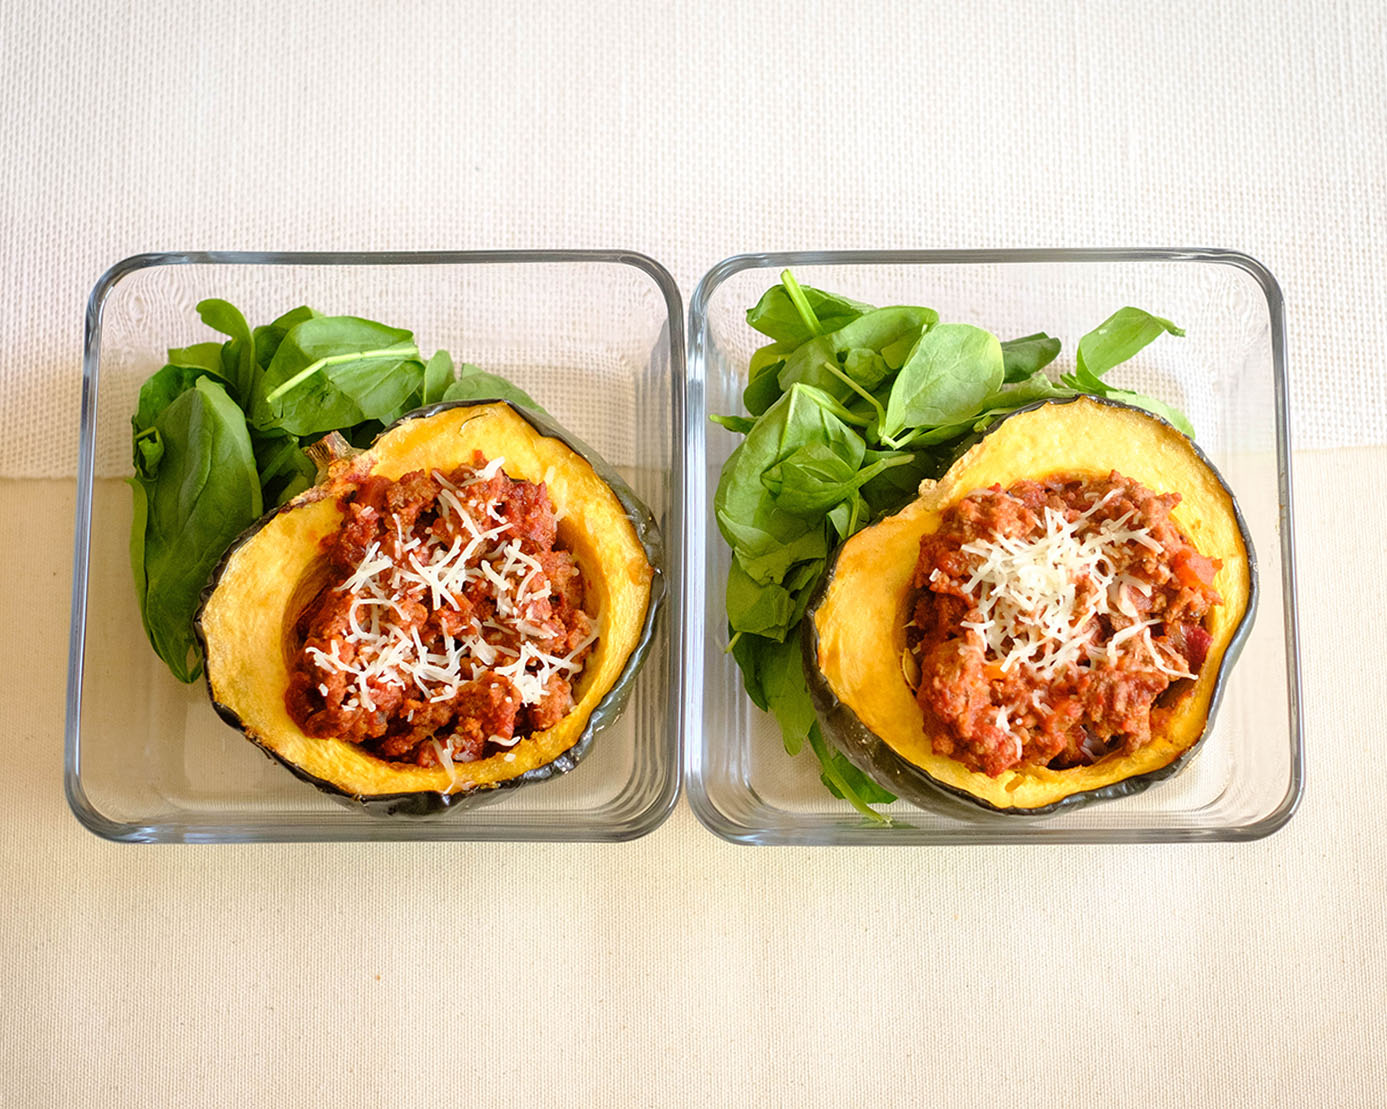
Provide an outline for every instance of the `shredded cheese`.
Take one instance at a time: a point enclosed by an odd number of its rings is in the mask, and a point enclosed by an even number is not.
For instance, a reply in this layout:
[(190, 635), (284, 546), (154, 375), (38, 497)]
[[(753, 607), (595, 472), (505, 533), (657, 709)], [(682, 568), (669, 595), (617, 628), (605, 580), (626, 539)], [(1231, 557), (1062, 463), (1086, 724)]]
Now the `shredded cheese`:
[[(569, 650), (562, 624), (550, 616), (550, 588), (541, 561), (523, 549), (521, 540), (493, 500), (467, 493), (470, 487), (488, 482), (501, 470), (504, 459), (495, 458), (460, 482), (433, 474), (441, 488), (434, 504), (437, 522), (416, 534), (406, 535), (397, 517), (392, 534), (373, 542), (338, 590), (349, 594), (346, 634), (331, 640), (327, 651), (309, 646), (305, 653), (323, 675), (342, 674), (349, 691), (342, 708), (375, 710), (382, 689), (414, 687), (421, 698), (434, 703), (449, 701), (487, 670), (510, 680), (524, 706), (538, 705), (548, 696), (555, 677), (569, 678), (582, 667), (575, 657), (597, 637), (594, 633)], [(481, 622), (473, 615), (458, 636), (444, 630), (440, 650), (430, 650), (418, 632), (429, 612), (461, 611), (468, 587), (481, 582), (495, 603), (495, 617)], [(449, 742), (433, 739), (434, 751), (452, 781), (456, 779)], [(488, 741), (509, 749), (520, 740), (492, 735)], [(317, 686), (325, 697), (330, 689), (325, 681)]]
[[(1131, 512), (1116, 519), (1093, 519), (1117, 491), (1110, 491), (1072, 519), (1050, 507), (1044, 508), (1041, 533), (1024, 539), (999, 535), (962, 544), (961, 551), (970, 558), (971, 572), (961, 588), (974, 609), (962, 625), (981, 645), (987, 658), (997, 661), (1003, 674), (1022, 666), (1048, 680), (1075, 664), (1112, 661), (1116, 650), (1129, 640), (1144, 651), (1159, 670), (1174, 677), (1190, 677), (1179, 662), (1165, 657), (1152, 641), (1149, 628), (1160, 621), (1142, 620), (1127, 590), (1149, 594), (1149, 587), (1128, 574), (1117, 574), (1114, 568), (1131, 560), (1118, 557), (1122, 547), (1132, 544), (1159, 551), (1160, 545), (1144, 527), (1130, 525)], [(1098, 617), (1118, 617), (1122, 627), (1104, 644), (1098, 643)], [(1006, 733), (1008, 725), (999, 712), (998, 729)]]

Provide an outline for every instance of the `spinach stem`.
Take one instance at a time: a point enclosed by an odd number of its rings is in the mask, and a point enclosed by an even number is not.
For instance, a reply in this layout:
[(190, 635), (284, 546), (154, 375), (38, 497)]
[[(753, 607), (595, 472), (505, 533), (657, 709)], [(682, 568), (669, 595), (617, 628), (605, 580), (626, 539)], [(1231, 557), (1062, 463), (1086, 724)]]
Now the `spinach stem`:
[(786, 269), (781, 273), (781, 280), (791, 300), (802, 319), (813, 335), (817, 337), (823, 333), (821, 324), (809, 303), (805, 294), (790, 270)]
[(871, 422), (869, 418), (859, 416), (849, 410), (824, 390), (817, 390), (816, 402), (823, 408), (844, 422), (856, 427), (867, 428)]
[(417, 358), (419, 351), (417, 346), (397, 346), (395, 347), (323, 357), (312, 363), (270, 392), (266, 398), (267, 402), (273, 402), (302, 382), (323, 368), (332, 365), (362, 360), (377, 359), (389, 357), (399, 359)]
[[(875, 398), (848, 375), (839, 369), (833, 359), (827, 359), (823, 364), (830, 372), (871, 405), (877, 414), (879, 424), (884, 423), (885, 417), (884, 409)], [(866, 426), (870, 421), (862, 421), (858, 426)]]

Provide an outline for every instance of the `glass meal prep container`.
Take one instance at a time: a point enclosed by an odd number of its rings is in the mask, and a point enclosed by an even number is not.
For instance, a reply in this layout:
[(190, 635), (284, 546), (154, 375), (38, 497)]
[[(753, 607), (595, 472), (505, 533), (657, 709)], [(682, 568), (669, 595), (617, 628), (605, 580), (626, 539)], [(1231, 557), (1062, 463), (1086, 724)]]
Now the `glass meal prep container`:
[[(684, 649), (685, 683), (704, 695), (685, 701), (686, 785), (690, 804), (701, 821), (720, 837), (742, 844), (953, 844), (1208, 841), (1253, 839), (1273, 832), (1291, 818), (1301, 794), (1303, 776), (1291, 518), (1290, 454), (1282, 297), (1274, 278), (1255, 260), (1230, 251), (1143, 249), (755, 253), (728, 258), (704, 276), (690, 303), (686, 571), (690, 619)], [(1071, 368), (1078, 339), (1124, 305), (1139, 307), (1177, 322), (1186, 337), (1161, 339), (1112, 372), (1107, 381), (1171, 402), (1189, 415), (1199, 445), (1233, 491), (1251, 533), (1260, 587), (1255, 621), (1230, 672), (1212, 728), (1188, 766), (1138, 794), (1038, 816), (996, 814), (958, 801), (922, 809), (901, 800), (881, 808), (892, 823), (875, 825), (826, 791), (813, 754), (786, 755), (776, 721), (752, 706), (729, 650), (724, 590), (732, 554), (718, 530), (713, 504), (721, 467), (741, 439), (707, 417), (741, 412), (750, 354), (769, 340), (746, 324), (746, 312), (788, 267), (800, 283), (876, 305), (924, 305), (939, 311), (940, 320), (975, 324), (1006, 338), (1044, 331), (1065, 341), (1052, 373)]]
[[(87, 308), (66, 736), (65, 784), (72, 811), (89, 829), (109, 839), (139, 842), (331, 840), (625, 840), (647, 834), (669, 815), (679, 791), (682, 609), (683, 476), (684, 316), (678, 288), (664, 269), (647, 257), (616, 251), (331, 254), (191, 253), (142, 255), (117, 263), (96, 285)], [(601, 731), (575, 769), (550, 780), (486, 795), (485, 803), (424, 818), (374, 815), (332, 799), (269, 758), (213, 711), (203, 678), (188, 686), (172, 677), (145, 639), (131, 577), (131, 417), (141, 383), (166, 362), (166, 349), (224, 337), (201, 324), (194, 306), (209, 296), (228, 300), (255, 326), (304, 303), (328, 315), (354, 315), (413, 331), (424, 356), (440, 348), (528, 390), (556, 421), (612, 465), (653, 513), (663, 532), (665, 597), (650, 651), (621, 719)]]

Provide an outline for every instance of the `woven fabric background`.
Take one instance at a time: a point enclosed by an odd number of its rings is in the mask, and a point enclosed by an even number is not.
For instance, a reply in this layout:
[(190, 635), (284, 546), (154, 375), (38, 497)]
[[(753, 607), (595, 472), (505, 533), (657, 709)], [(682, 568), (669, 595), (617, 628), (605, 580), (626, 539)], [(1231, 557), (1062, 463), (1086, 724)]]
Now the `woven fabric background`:
[[(1381, 90), (1387, 75), (1380, 18), (1371, 4), (1168, 3), (1156, 15), (1121, 4), (866, 5), (859, 11), (821, 2), (744, 4), (338, 3), (206, 5), (102, 0), (89, 4), (6, 4), (0, 12), (0, 222), (7, 248), (0, 270), (5, 341), (0, 348), (0, 475), (58, 476), (74, 468), (76, 423), (32, 418), (70, 408), (77, 389), (83, 301), (100, 273), (126, 254), (159, 249), (438, 249), (613, 246), (641, 250), (664, 262), (688, 293), (704, 270), (726, 255), (760, 248), (1213, 245), (1250, 252), (1280, 277), (1289, 307), (1297, 443), (1311, 448), (1387, 441), (1387, 385), (1372, 344), (1387, 328), (1387, 307), (1370, 293), (1379, 265), (1387, 150)], [(1353, 419), (1328, 398), (1346, 374), (1353, 380)]]
[[(751, 1104), (1380, 1105), (1387, 1101), (1387, 835), (1381, 818), (1383, 635), (1363, 617), (1384, 609), (1387, 300), (1387, 17), (1371, 2), (974, 3), (668, 2), (183, 3), (172, 0), (11, 0), (0, 8), (0, 501), (14, 523), (0, 569), (6, 782), (0, 812), (0, 1105)], [(767, 248), (1210, 245), (1246, 251), (1277, 275), (1287, 300), (1299, 523), (1308, 792), (1289, 827), (1264, 842), (1204, 846), (964, 849), (736, 849), (712, 837), (683, 804), (653, 836), (625, 845), (113, 847), (80, 828), (62, 800), (62, 731), (83, 316), (88, 292), (106, 267), (134, 252), (195, 249), (631, 248), (664, 262), (688, 298), (702, 273), (726, 255)]]

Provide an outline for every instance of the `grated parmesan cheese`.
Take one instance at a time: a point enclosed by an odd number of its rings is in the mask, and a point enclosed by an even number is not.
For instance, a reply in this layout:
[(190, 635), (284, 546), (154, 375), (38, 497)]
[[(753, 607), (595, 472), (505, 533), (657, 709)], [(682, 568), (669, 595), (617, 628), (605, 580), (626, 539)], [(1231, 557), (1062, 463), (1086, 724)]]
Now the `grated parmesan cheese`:
[[(985, 657), (997, 661), (1004, 674), (1023, 666), (1045, 679), (1084, 661), (1110, 661), (1116, 648), (1130, 640), (1141, 645), (1159, 669), (1173, 676), (1191, 676), (1163, 659), (1151, 639), (1149, 628), (1159, 621), (1138, 621), (1122, 628), (1104, 645), (1098, 644), (1098, 617), (1119, 615), (1134, 621), (1139, 613), (1126, 591), (1133, 588), (1149, 594), (1149, 587), (1124, 574), (1115, 574), (1119, 549), (1130, 544), (1161, 549), (1145, 527), (1128, 525), (1132, 512), (1115, 519), (1094, 520), (1094, 516), (1117, 492), (1111, 490), (1071, 521), (1048, 505), (1043, 511), (1041, 534), (1023, 539), (998, 536), (970, 541), (960, 548), (971, 560), (971, 573), (961, 588), (975, 610), (962, 625), (984, 648)], [(1006, 720), (998, 718), (997, 728), (1007, 732)]]
[[(495, 458), (461, 482), (433, 473), (441, 488), (433, 507), (443, 527), (430, 527), (425, 534), (405, 536), (397, 517), (393, 534), (371, 543), (352, 573), (337, 589), (350, 595), (346, 633), (323, 650), (310, 646), (305, 653), (320, 671), (342, 673), (352, 691), (342, 708), (376, 710), (373, 689), (414, 687), (422, 698), (435, 703), (450, 700), (487, 670), (510, 679), (524, 707), (540, 704), (555, 676), (570, 677), (582, 667), (574, 658), (596, 639), (595, 631), (576, 647), (557, 655), (544, 646), (562, 634), (563, 627), (549, 618), (550, 591), (541, 561), (523, 550), (521, 540), (490, 498), (466, 494), (470, 487), (492, 481), (505, 459)], [(467, 587), (483, 582), (495, 602), (495, 618), (479, 621), (474, 615), (460, 636), (444, 633), (441, 651), (428, 649), (418, 631), (420, 609), (460, 611)], [(456, 782), (449, 742), (432, 741), (439, 760)], [(488, 742), (511, 748), (520, 739), (489, 736)], [(519, 642), (518, 650), (506, 642), (488, 642), (486, 633)]]

